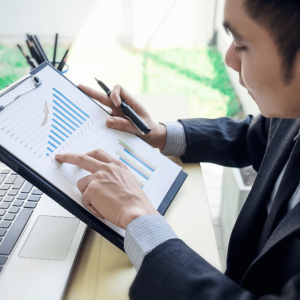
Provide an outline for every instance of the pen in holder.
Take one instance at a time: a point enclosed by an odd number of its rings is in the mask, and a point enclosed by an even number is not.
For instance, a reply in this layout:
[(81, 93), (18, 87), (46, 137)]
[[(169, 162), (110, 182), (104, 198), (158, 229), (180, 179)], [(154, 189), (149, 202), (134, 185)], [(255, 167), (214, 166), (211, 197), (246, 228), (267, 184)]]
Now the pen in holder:
[[(26, 42), (28, 49), (30, 52), (31, 57), (25, 52), (19, 44), (17, 45), (22, 54), (27, 61), (28, 65), (33, 69), (34, 69), (44, 62), (50, 62), (37, 36), (35, 34), (34, 36), (27, 34), (27, 38)], [(56, 60), (57, 45), (58, 39), (58, 34), (56, 34), (54, 48), (52, 64), (57, 70), (63, 74), (67, 73), (69, 69), (69, 67), (66, 63), (71, 45), (68, 48), (65, 52), (60, 62)]]

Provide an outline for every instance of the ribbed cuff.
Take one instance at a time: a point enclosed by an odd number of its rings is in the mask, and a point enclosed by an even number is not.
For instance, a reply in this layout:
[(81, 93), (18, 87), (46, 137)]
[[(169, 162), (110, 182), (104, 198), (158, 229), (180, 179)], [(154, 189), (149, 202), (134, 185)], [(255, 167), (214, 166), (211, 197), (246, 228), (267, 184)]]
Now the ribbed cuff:
[(139, 270), (145, 256), (149, 252), (159, 245), (170, 239), (178, 238), (166, 220), (163, 216), (157, 214), (153, 214), (140, 217), (132, 221), (127, 227), (125, 237), (124, 245), (125, 251), (137, 271)]
[(166, 123), (161, 123), (166, 127), (167, 131), (167, 135), (166, 144), (164, 149), (161, 153), (167, 156), (183, 156), (185, 152), (186, 146), (186, 138), (184, 128), (182, 124), (178, 122), (168, 122)]

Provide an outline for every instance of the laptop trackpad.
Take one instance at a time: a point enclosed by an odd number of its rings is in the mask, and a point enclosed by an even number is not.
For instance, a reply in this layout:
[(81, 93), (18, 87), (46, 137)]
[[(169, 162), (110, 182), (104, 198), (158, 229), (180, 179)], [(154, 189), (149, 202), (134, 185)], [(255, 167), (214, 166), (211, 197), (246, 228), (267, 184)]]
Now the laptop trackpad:
[(19, 254), (19, 257), (28, 258), (63, 261), (66, 257), (80, 221), (76, 218), (59, 217), (47, 216), (39, 216), (34, 225), (24, 245)]

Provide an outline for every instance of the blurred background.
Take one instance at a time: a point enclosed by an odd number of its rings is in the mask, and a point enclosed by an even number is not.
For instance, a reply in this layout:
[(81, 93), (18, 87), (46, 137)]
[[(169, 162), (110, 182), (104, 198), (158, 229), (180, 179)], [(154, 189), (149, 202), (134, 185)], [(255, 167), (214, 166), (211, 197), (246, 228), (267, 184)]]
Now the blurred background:
[[(68, 47), (72, 44), (67, 63), (70, 68), (66, 74), (75, 84), (82, 83), (98, 88), (94, 80), (94, 76), (101, 78), (110, 86), (120, 84), (128, 89), (132, 94), (173, 95), (185, 95), (188, 101), (191, 117), (213, 118), (222, 117), (230, 117), (241, 119), (248, 114), (256, 115), (258, 111), (256, 104), (238, 82), (238, 75), (224, 65), (225, 53), (231, 42), (231, 37), (222, 29), (224, 0), (83, 0), (1, 0), (0, 21), (0, 90), (29, 72), (30, 68), (16, 45), (18, 42), (29, 55), (25, 42), (27, 33), (37, 35), (48, 57), (52, 61), (55, 33), (59, 33), (57, 59), (60, 60)], [(222, 264), (225, 270), (225, 258), (230, 232), (242, 204), (250, 190), (252, 183), (246, 184), (241, 173), (210, 164), (201, 164), (203, 171)], [(228, 201), (233, 202), (233, 208), (227, 209)], [(243, 174), (252, 173), (247, 169)]]

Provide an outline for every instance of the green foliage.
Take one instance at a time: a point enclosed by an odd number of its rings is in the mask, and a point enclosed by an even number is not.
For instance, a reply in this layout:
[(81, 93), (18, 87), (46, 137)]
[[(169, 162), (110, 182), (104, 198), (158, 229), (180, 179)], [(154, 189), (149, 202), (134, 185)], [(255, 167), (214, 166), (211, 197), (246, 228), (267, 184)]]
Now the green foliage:
[(228, 77), (224, 63), (221, 56), (216, 49), (204, 48), (202, 49), (178, 49), (156, 50), (142, 52), (143, 58), (143, 66), (144, 70), (143, 75), (143, 83), (141, 92), (147, 94), (182, 94), (187, 96), (192, 117), (201, 117), (216, 118), (221, 116), (238, 117), (241, 112), (241, 107), (237, 99)]
[[(30, 67), (27, 63), (25, 59), (17, 47), (17, 46), (4, 45), (0, 45), (0, 90), (8, 85), (24, 76), (30, 72)], [(49, 60), (52, 61), (53, 56), (53, 46), (48, 45), (44, 45), (45, 52), (48, 56)], [(57, 50), (57, 60), (60, 60), (66, 50), (66, 45), (60, 45)], [(25, 52), (29, 55), (29, 51), (27, 48), (26, 44), (21, 45)]]
[[(118, 52), (119, 60), (128, 61), (128, 70), (117, 70), (121, 73), (127, 74), (125, 82), (130, 88), (132, 82), (137, 88), (132, 91), (147, 94), (181, 94), (187, 97), (192, 117), (198, 117), (215, 118), (224, 116), (233, 117), (239, 117), (241, 114), (241, 108), (231, 84), (222, 58), (216, 49), (207, 48), (195, 49), (172, 49), (141, 51), (132, 48)], [(22, 55), (16, 46), (0, 45), (0, 89), (15, 81), (28, 73), (30, 69)], [(49, 59), (52, 60), (53, 46), (49, 45), (44, 45), (44, 47)], [(59, 45), (57, 53), (58, 61), (63, 55), (67, 45)], [(23, 45), (24, 50), (28, 52), (26, 45)]]

